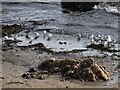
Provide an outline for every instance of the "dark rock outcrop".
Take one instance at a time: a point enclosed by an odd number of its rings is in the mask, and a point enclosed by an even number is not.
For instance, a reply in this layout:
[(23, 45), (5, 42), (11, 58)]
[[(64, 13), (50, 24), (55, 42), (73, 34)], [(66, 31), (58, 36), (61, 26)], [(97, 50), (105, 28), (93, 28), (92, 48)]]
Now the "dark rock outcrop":
[(74, 11), (76, 11), (85, 12), (93, 9), (94, 5), (99, 4), (99, 2), (65, 2), (65, 0), (62, 0), (61, 5), (63, 9), (68, 9)]

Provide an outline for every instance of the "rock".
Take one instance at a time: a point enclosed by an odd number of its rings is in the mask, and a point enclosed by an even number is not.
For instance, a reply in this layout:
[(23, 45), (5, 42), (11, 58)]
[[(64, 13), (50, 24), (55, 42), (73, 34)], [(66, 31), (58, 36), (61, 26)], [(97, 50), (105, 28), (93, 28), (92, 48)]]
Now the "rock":
[(105, 74), (109, 77), (110, 75), (110, 73), (102, 66), (98, 64), (99, 66)]
[(22, 77), (25, 78), (29, 79), (30, 78), (34, 78), (38, 75), (36, 73), (32, 72), (27, 72), (23, 74)]
[(118, 64), (116, 68), (119, 69), (120, 69), (120, 64)]
[(86, 46), (88, 47), (86, 48), (91, 48), (103, 51), (112, 52), (119, 52), (120, 50), (113, 49), (110, 47), (106, 46), (106, 47), (102, 44), (91, 44)]
[(24, 78), (25, 78), (30, 74), (26, 73), (25, 73), (21, 76)]
[(94, 74), (90, 68), (86, 68), (86, 70), (85, 68), (82, 74), (84, 76), (84, 80), (92, 81), (96, 81), (97, 80), (97, 76)]
[(81, 67), (86, 68), (90, 67), (94, 62), (95, 60), (92, 58), (84, 60), (81, 62)]
[(60, 68), (59, 67), (55, 67), (54, 69), (54, 73), (56, 73), (60, 72)]
[(68, 74), (74, 74), (74, 71), (70, 70), (69, 72), (68, 70)]
[(16, 24), (12, 24), (14, 25), (2, 25), (2, 36), (8, 36), (9, 35), (18, 33), (22, 31), (21, 28), (21, 26)]
[(36, 71), (35, 68), (31, 68), (30, 67), (29, 72), (35, 72)]
[(98, 49), (101, 50), (99, 49), (103, 50), (108, 48), (105, 48), (103, 44), (91, 44), (86, 46), (88, 47), (86, 48), (91, 48)]
[(43, 74), (48, 74), (48, 71), (46, 70), (44, 70), (40, 73)]
[(110, 76), (109, 72), (104, 68), (101, 65), (97, 64), (93, 58), (89, 58), (85, 60), (72, 60), (68, 59), (58, 60), (60, 59), (56, 60), (55, 58), (51, 58), (47, 60), (42, 63), (38, 66), (38, 70), (36, 72), (32, 67), (29, 71), (29, 72), (23, 74), (22, 77), (25, 78), (37, 78), (42, 80), (46, 79), (50, 75), (52, 75), (57, 73), (62, 74), (60, 75), (66, 79), (75, 78), (73, 79), (78, 79), (82, 81), (84, 80), (85, 81), (96, 81), (100, 79), (104, 80), (108, 80)]
[(19, 46), (17, 47), (24, 48), (34, 48), (38, 50), (40, 49), (44, 49), (45, 48), (43, 43), (36, 43), (38, 44), (33, 44), (26, 46)]
[(31, 74), (30, 77), (31, 78), (37, 79), (37, 75), (35, 74)]
[[(94, 5), (99, 4), (99, 2), (67, 2), (67, 0), (62, 0), (61, 3), (62, 8), (64, 9), (73, 10), (71, 11), (76, 11), (85, 12), (93, 9)], [(67, 10), (67, 12), (68, 12), (68, 11)]]
[(49, 77), (47, 74), (42, 74), (38, 76), (38, 79), (42, 79), (43, 80)]
[(79, 65), (73, 65), (75, 66), (72, 68), (77, 69), (79, 68)]
[[(27, 78), (27, 79), (31, 78), (38, 79), (38, 77), (39, 73), (33, 72), (26, 72), (28, 73), (24, 73), (22, 76), (23, 78)], [(40, 74), (41, 74), (41, 73), (40, 72)]]
[(50, 58), (49, 61), (51, 62), (55, 62), (56, 59), (54, 58)]
[(109, 74), (105, 69), (104, 71), (103, 67), (98, 65), (99, 64), (95, 64), (90, 67), (90, 68), (93, 72), (99, 79), (108, 80), (109, 78)]

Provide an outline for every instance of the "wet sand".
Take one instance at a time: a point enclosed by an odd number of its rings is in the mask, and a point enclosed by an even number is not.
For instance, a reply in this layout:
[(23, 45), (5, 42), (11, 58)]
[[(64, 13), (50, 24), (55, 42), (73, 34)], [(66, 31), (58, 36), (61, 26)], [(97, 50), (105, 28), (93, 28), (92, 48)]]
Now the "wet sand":
[[(53, 57), (57, 57), (62, 58), (65, 56), (56, 56), (44, 54), (39, 54), (33, 51), (31, 53), (31, 50), (21, 51), (22, 50), (17, 51), (13, 50), (8, 50), (4, 52), (3, 51), (3, 56), (2, 69), (3, 79), (2, 87), (5, 88), (65, 88), (67, 85), (70, 88), (118, 88), (117, 80), (118, 78), (111, 77), (110, 80), (111, 81), (104, 81), (90, 82), (82, 82), (78, 80), (71, 80), (61, 81), (61, 79), (59, 75), (53, 75), (48, 78), (44, 80), (32, 79), (24, 79), (21, 77), (24, 72), (29, 70), (29, 68), (36, 64), (40, 63), (48, 58)], [(118, 70), (114, 71), (116, 69), (112, 69), (116, 67), (115, 65), (112, 65), (114, 62), (111, 60), (109, 61), (105, 59), (97, 57), (92, 57), (98, 62), (102, 64), (103, 62), (103, 66), (104, 66), (112, 73), (110, 74), (114, 73), (114, 74), (110, 76), (114, 76), (117, 71)], [(73, 58), (74, 55), (66, 55), (66, 57)], [(78, 55), (76, 56), (79, 56), (75, 58), (83, 58), (82, 56)], [(40, 57), (40, 58), (38, 57), (39, 55)], [(111, 67), (110, 66), (111, 64)]]
[(25, 67), (16, 65), (6, 62), (4, 62), (3, 65), (4, 65), (4, 69), (2, 70), (4, 70), (3, 75), (5, 79), (3, 81), (3, 88), (66, 88), (67, 85), (70, 88), (118, 88), (118, 85), (114, 84), (116, 85), (99, 85), (95, 82), (82, 82), (74, 80), (70, 80), (62, 82), (61, 80), (60, 82), (60, 78), (56, 75), (53, 75), (49, 78), (44, 80), (30, 79), (24, 79), (19, 76), (19, 74), (20, 76), (22, 72), (23, 73), (25, 69), (28, 69)]

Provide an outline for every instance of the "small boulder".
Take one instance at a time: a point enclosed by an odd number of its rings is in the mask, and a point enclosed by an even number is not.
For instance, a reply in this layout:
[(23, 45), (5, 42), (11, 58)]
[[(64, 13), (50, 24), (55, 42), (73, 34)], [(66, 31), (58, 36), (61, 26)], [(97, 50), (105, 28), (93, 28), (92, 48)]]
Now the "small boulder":
[(98, 65), (99, 64), (95, 64), (90, 67), (90, 68), (93, 72), (99, 79), (108, 80), (109, 78), (109, 74), (105, 69), (104, 71), (103, 67)]
[(35, 68), (31, 68), (30, 67), (29, 72), (36, 72)]
[(39, 79), (43, 80), (49, 77), (47, 74), (42, 74), (38, 76), (38, 80)]

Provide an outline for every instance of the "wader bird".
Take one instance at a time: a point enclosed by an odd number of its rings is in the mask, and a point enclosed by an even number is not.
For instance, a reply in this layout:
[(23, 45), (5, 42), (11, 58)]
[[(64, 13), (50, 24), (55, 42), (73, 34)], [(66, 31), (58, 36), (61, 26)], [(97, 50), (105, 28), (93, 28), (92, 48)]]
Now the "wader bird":
[(43, 31), (44, 35), (43, 38), (45, 38), (47, 31), (45, 30)]
[(52, 36), (52, 34), (50, 33), (48, 33), (48, 39), (47, 39), (49, 42)]
[(77, 39), (78, 41), (81, 40), (81, 34), (79, 33), (77, 33)]

